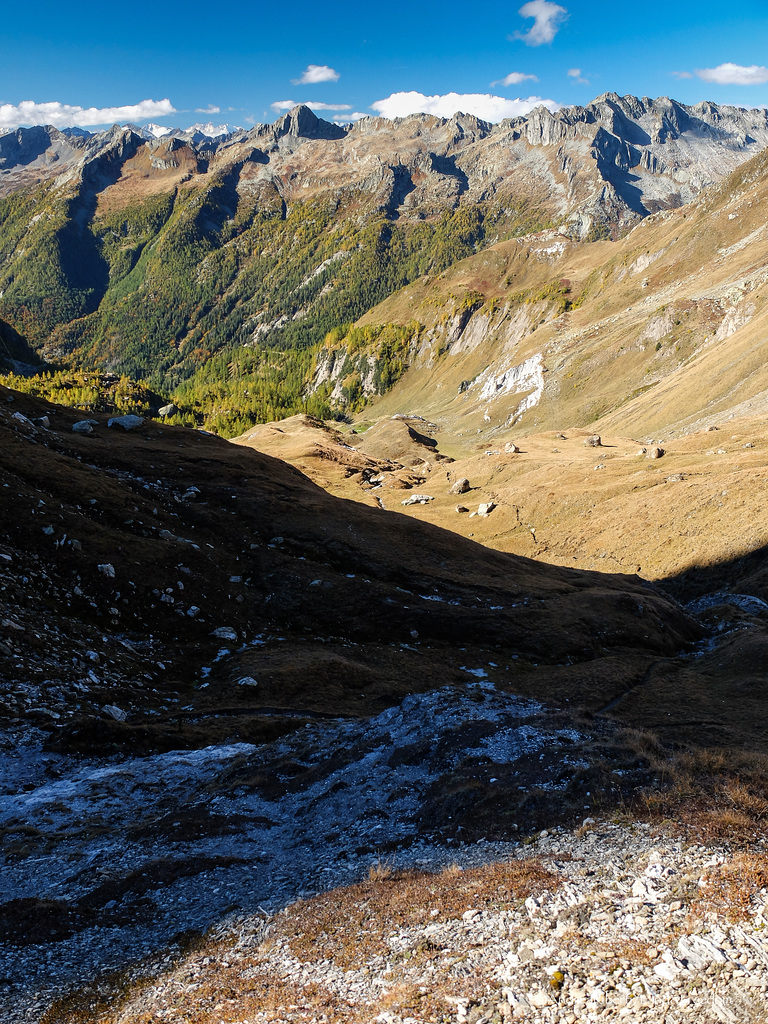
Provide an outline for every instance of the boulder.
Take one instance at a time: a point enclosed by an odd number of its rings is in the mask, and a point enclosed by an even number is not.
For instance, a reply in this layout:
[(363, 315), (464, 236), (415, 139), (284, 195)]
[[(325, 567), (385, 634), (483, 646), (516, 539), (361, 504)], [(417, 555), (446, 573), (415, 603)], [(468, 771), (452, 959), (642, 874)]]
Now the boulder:
[(116, 706), (108, 705), (103, 708), (104, 712), (116, 721), (123, 722), (127, 720), (128, 716), (124, 710)]
[(448, 493), (451, 495), (458, 495), (466, 493), (470, 490), (470, 481), (466, 478), (460, 478), (450, 488)]
[(528, 994), (528, 1000), (531, 1006), (538, 1009), (542, 1009), (548, 1006), (553, 1002), (547, 992), (542, 989), (539, 989)]
[(520, 451), (518, 447), (512, 442), (507, 442), (504, 449), (505, 453), (510, 454), (516, 454)]
[(496, 506), (494, 502), (487, 502), (479, 505), (477, 512), (478, 515), (485, 516), (489, 514), (494, 510)]
[(20, 427), (30, 433), (35, 433), (35, 427), (31, 420), (23, 414), (19, 412), (14, 412), (11, 417), (11, 419), (17, 427)]
[(665, 450), (658, 446), (654, 446), (648, 450), (648, 458), (653, 459), (658, 459), (664, 456)]
[(236, 641), (238, 640), (238, 633), (233, 627), (219, 627), (212, 631), (211, 635), (223, 640)]
[(158, 415), (162, 418), (173, 415), (178, 411), (177, 407), (173, 403), (169, 403), (158, 410)]
[(122, 416), (109, 418), (107, 426), (114, 429), (119, 428), (126, 431), (132, 430), (142, 426), (145, 418), (135, 415), (130, 414)]
[(602, 447), (602, 441), (600, 435), (594, 434), (585, 439), (585, 445), (592, 447)]
[(91, 435), (94, 433), (93, 426), (98, 424), (98, 421), (94, 420), (81, 420), (72, 425), (72, 430), (73, 432), (84, 435)]
[(405, 506), (420, 504), (426, 504), (435, 499), (431, 496), (422, 494), (414, 494), (400, 503)]

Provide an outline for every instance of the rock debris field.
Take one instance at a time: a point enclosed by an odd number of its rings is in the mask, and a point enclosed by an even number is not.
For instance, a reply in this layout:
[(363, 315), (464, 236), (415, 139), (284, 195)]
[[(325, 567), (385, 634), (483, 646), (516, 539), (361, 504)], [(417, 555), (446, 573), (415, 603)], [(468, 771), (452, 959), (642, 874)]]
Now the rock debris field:
[[(497, 692), (489, 680), (481, 677), (461, 691), (451, 687), (410, 698), (370, 720), (318, 721), (274, 743), (261, 746), (240, 743), (140, 757), (76, 758), (9, 741), (0, 755), (3, 783), (0, 795), (0, 824), (7, 854), (0, 878), (4, 898), (0, 921), (8, 940), (0, 956), (0, 1004), (8, 1020), (33, 1021), (58, 992), (159, 948), (188, 929), (202, 930), (233, 909), (275, 911), (296, 898), (361, 878), (374, 858), (395, 854), (406, 864), (450, 863), (469, 835), (463, 803), (448, 807), (443, 789), (466, 790), (479, 804), (480, 794), (505, 795), (524, 823), (532, 776), (542, 804), (564, 800), (576, 773), (589, 779), (591, 766), (602, 756), (593, 738), (576, 731), (567, 719), (536, 702)], [(615, 772), (634, 778), (633, 769), (615, 762)], [(616, 730), (606, 726), (607, 744)]]
[[(123, 982), (121, 1008), (105, 1012), (104, 1020), (126, 1024), (154, 1021), (213, 1022), (231, 1024), (356, 1021), (402, 1024), (445, 1022), (484, 1024), (517, 1020), (557, 1024), (604, 1021), (758, 1024), (765, 1021), (768, 987), (768, 864), (764, 853), (733, 858), (726, 849), (692, 842), (646, 824), (586, 820), (581, 829), (544, 831), (529, 845), (475, 843), (448, 851), (421, 846), (417, 872), (404, 870), (413, 854), (373, 864), (366, 879), (357, 885), (293, 904), (276, 915), (234, 916), (222, 923), (194, 953), (156, 960)], [(78, 1020), (62, 1005), (60, 1021)]]
[(148, 423), (132, 431), (72, 432), (77, 413), (1, 391), (0, 432), (0, 883), (0, 1020), (16, 1024), (255, 1024), (264, 1021), (346, 1022), (583, 1021), (602, 1019), (763, 1022), (767, 859), (757, 840), (742, 855), (669, 823), (646, 828), (623, 809), (664, 797), (671, 747), (648, 742), (648, 726), (673, 742), (726, 751), (727, 799), (764, 836), (764, 783), (739, 780), (738, 752), (764, 750), (765, 607), (743, 579), (734, 595), (725, 579), (695, 594), (697, 619), (662, 589), (636, 577), (560, 567), (496, 551), (423, 522), (333, 497), (281, 462), (202, 433)]
[[(178, 1021), (236, 1024), (287, 1021), (471, 1022), (475, 1024), (517, 1019), (568, 1024), (591, 1020), (760, 1022), (768, 992), (768, 857), (760, 848), (740, 855), (637, 822), (598, 822), (588, 814), (581, 827), (528, 833), (520, 842), (463, 841), (461, 826), (451, 836), (426, 829), (438, 790), (455, 785), (468, 759), (479, 786), (527, 790), (534, 770), (539, 792), (564, 800), (566, 781), (596, 758), (594, 742), (535, 701), (510, 698), (482, 677), (460, 694), (452, 688), (412, 697), (369, 721), (321, 721), (267, 746), (237, 744), (133, 758), (77, 759), (18, 746), (3, 752), (4, 793), (0, 799), (0, 827), (20, 844), (2, 872), (4, 949), (0, 961), (0, 1007), (7, 1022)], [(128, 991), (127, 1004), (115, 1016), (77, 1015), (63, 995), (74, 990), (91, 1006), (93, 979), (116, 968), (126, 973), (112, 994)]]

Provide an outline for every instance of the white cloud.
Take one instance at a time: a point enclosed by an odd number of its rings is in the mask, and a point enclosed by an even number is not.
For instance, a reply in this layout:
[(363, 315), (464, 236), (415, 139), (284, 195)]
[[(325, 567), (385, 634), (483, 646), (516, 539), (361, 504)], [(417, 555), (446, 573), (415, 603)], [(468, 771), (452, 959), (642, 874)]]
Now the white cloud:
[(549, 0), (531, 0), (521, 7), (518, 13), (524, 18), (534, 18), (534, 24), (527, 33), (516, 31), (511, 38), (521, 40), (530, 46), (537, 46), (552, 42), (557, 32), (568, 16), (567, 9)]
[(682, 80), (692, 79), (694, 77), (692, 73), (685, 71), (681, 72), (671, 72), (672, 76), (677, 79)]
[(168, 98), (158, 101), (148, 99), (135, 104), (113, 107), (100, 108), (71, 105), (55, 101), (40, 103), (33, 101), (21, 101), (18, 105), (0, 104), (0, 128), (15, 128), (20, 126), (49, 124), (59, 128), (63, 127), (78, 126), (84, 127), (115, 123), (134, 122), (176, 113), (175, 109)]
[(332, 119), (336, 123), (344, 124), (357, 121), (370, 115), (363, 112), (355, 112), (342, 116), (337, 116)]
[(533, 96), (527, 98), (509, 99), (489, 94), (460, 94), (453, 92), (443, 95), (427, 96), (417, 91), (392, 93), (389, 97), (372, 103), (370, 107), (382, 116), (390, 119), (407, 116), (414, 113), (426, 113), (441, 117), (449, 118), (458, 112), (468, 113), (494, 123), (507, 118), (524, 115), (540, 104), (554, 111), (560, 108), (560, 104), (552, 100)]
[(195, 112), (203, 114), (217, 114), (221, 112), (221, 107), (210, 104), (207, 108), (196, 108)]
[(568, 77), (572, 78), (579, 84), (586, 85), (590, 84), (588, 79), (582, 76), (582, 72), (580, 68), (570, 68), (567, 73)]
[(302, 101), (284, 100), (274, 102), (270, 105), (275, 112), (287, 111), (298, 105), (303, 105), (308, 107), (313, 110), (322, 111), (347, 111), (352, 110), (352, 106), (348, 104), (330, 104), (314, 101)]
[(348, 111), (352, 109), (351, 104), (330, 104), (311, 101), (306, 104), (311, 110), (330, 111)]
[(292, 84), (315, 84), (327, 82), (334, 82), (339, 80), (340, 74), (332, 68), (326, 65), (318, 65), (310, 64), (302, 73), (300, 77), (296, 79), (292, 79)]
[(755, 65), (744, 66), (728, 62), (713, 68), (696, 70), (696, 75), (702, 80), (719, 84), (740, 85), (749, 85), (762, 84), (768, 82), (768, 67)]
[(527, 81), (539, 81), (538, 76), (531, 74), (527, 74), (519, 72), (512, 72), (500, 80), (496, 81), (490, 83), (492, 88), (498, 85), (508, 86), (517, 85)]

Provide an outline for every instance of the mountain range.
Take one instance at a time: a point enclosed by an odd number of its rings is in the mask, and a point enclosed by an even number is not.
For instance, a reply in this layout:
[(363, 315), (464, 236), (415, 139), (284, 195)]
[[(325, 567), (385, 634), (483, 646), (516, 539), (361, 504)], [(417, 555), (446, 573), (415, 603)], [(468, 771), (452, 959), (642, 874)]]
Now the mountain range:
[[(430, 326), (423, 304), (411, 317), (377, 305), (404, 287), (431, 281), (480, 251), (494, 254), (509, 239), (526, 252), (532, 231), (551, 230), (548, 243), (529, 242), (539, 252), (550, 249), (536, 286), (556, 291), (570, 269), (552, 258), (553, 246), (578, 253), (584, 279), (601, 273), (602, 249), (582, 243), (624, 238), (637, 225), (685, 210), (702, 192), (734, 173), (768, 145), (768, 114), (755, 110), (605, 95), (586, 107), (544, 108), (494, 126), (462, 113), (448, 120), (419, 114), (395, 121), (371, 117), (343, 126), (319, 120), (307, 107), (296, 107), (273, 124), (212, 138), (192, 129), (153, 139), (127, 126), (92, 135), (66, 134), (50, 127), (22, 129), (0, 136), (0, 309), (7, 359), (93, 368), (144, 379), (194, 419), (232, 434), (252, 423), (304, 410), (320, 414), (353, 409), (370, 391), (386, 391), (407, 367), (419, 328)], [(326, 338), (333, 347), (361, 317), (377, 328), (351, 346), (365, 349), (375, 367), (366, 381), (342, 357), (332, 382), (327, 372)], [(486, 299), (483, 287), (463, 288), (446, 301), (438, 286), (431, 309), (449, 319), (460, 306), (465, 321)], [(499, 308), (516, 275), (505, 274), (488, 297)], [(206, 397), (213, 382), (223, 390), (214, 403)], [(400, 329), (382, 340), (381, 329), (395, 323)], [(574, 304), (571, 285), (561, 304)]]

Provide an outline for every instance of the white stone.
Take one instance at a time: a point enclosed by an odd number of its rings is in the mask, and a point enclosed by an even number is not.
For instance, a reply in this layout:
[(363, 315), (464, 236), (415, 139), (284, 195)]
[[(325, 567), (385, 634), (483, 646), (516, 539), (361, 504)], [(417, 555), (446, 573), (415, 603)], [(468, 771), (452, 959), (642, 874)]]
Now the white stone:
[(536, 1008), (541, 1009), (547, 1006), (551, 1005), (552, 1001), (548, 993), (542, 989), (541, 989), (529, 994), (528, 999), (531, 1005)]
[(221, 639), (232, 641), (238, 641), (238, 633), (233, 627), (218, 627), (217, 629), (213, 630), (211, 635)]

